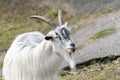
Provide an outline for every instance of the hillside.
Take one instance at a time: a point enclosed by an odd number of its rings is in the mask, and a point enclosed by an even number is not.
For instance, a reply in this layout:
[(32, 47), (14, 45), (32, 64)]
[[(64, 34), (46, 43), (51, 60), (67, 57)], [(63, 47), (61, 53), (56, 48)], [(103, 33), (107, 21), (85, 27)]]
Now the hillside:
[(53, 10), (53, 8), (62, 9), (66, 11), (68, 11), (73, 14), (82, 14), (80, 13), (85, 14), (87, 14), (96, 13), (103, 10), (108, 9), (114, 10), (116, 9), (120, 9), (120, 5), (119, 0), (9, 0), (11, 1), (7, 0), (0, 0), (2, 1), (6, 3), (6, 4), (10, 6), (14, 6), (19, 5), (19, 6), (23, 5), (21, 6), (28, 4), (33, 5), (37, 5), (36, 7), (40, 5), (45, 5), (50, 6)]
[[(60, 75), (60, 80), (89, 80), (119, 80), (120, 78), (120, 63), (119, 59), (120, 53), (120, 22), (120, 5), (119, 0), (67, 0), (58, 0), (60, 1), (52, 0), (45, 0), (47, 1), (41, 0), (1, 0), (0, 3), (0, 66), (2, 69), (2, 64), (4, 57), (5, 53), (16, 36), (22, 33), (33, 31), (39, 31), (44, 33), (45, 34), (51, 29), (47, 24), (42, 22), (38, 20), (34, 20), (29, 18), (30, 16), (35, 14), (45, 16), (49, 18), (57, 23), (57, 17), (58, 9), (62, 9), (64, 18), (68, 23), (72, 30), (72, 37), (76, 44), (76, 51), (73, 56), (74, 56), (76, 63), (80, 64), (82, 63), (84, 64), (82, 65), (77, 66), (78, 70), (78, 74), (74, 76), (69, 74), (65, 74), (64, 76), (61, 74), (64, 74), (64, 70)], [(99, 63), (102, 63), (104, 69), (101, 69), (101, 67), (95, 60), (99, 58), (104, 60), (103, 61), (103, 62), (107, 60), (108, 60), (108, 61), (103, 64), (102, 62)], [(86, 66), (87, 63), (83, 63), (89, 60), (93, 60), (94, 61), (91, 62), (95, 64), (90, 64)], [(62, 67), (62, 68), (68, 65), (65, 62)], [(118, 57), (114, 59), (115, 55), (116, 56)], [(109, 60), (111, 58), (114, 60)], [(111, 73), (110, 75), (106, 73)], [(1, 73), (1, 68), (0, 71)]]
[(77, 66), (77, 71), (75, 75), (68, 73), (70, 72), (66, 70), (61, 72), (60, 73), (60, 80), (120, 80), (120, 57), (118, 60), (117, 58), (111, 61), (112, 60), (108, 59), (103, 58), (105, 59), (101, 59), (95, 60), (93, 62), (93, 60), (84, 64), (78, 65)]
[[(65, 74), (59, 79), (66, 80), (103, 80), (120, 80), (119, 74), (120, 72), (120, 61), (118, 57), (117, 61), (113, 59), (116, 57), (114, 56), (120, 56), (120, 49), (119, 51), (120, 46), (119, 42), (120, 38), (120, 33), (119, 29), (120, 23), (119, 25), (120, 19), (120, 11), (114, 11), (109, 13), (98, 15), (92, 15), (88, 18), (87, 19), (83, 19), (75, 25), (76, 30), (77, 30), (73, 35), (74, 41), (75, 41), (77, 46), (77, 50), (73, 56), (74, 56), (76, 63), (78, 63), (81, 65), (76, 67), (78, 68), (77, 70), (78, 74), (76, 75), (71, 75), (69, 74), (65, 75)], [(109, 60), (109, 58), (114, 60)], [(89, 60), (93, 60), (91, 61), (89, 63)], [(83, 62), (88, 62), (88, 64), (86, 63)], [(79, 63), (83, 63), (82, 65)], [(65, 66), (65, 65), (66, 64), (62, 65)], [(107, 58), (105, 57), (108, 56)], [(99, 61), (96, 61), (97, 60)]]
[[(42, 23), (39, 21), (32, 20), (28, 17), (35, 14), (40, 15), (46, 16), (49, 18), (57, 20), (56, 19), (57, 10), (59, 9), (63, 10), (64, 14), (64, 16), (65, 20), (69, 22), (71, 26), (78, 22), (82, 19), (87, 18), (93, 13), (99, 14), (100, 13), (104, 14), (105, 13), (109, 13), (120, 8), (119, 4), (119, 0), (83, 0), (74, 0), (76, 1), (68, 0), (62, 0), (58, 1), (54, 0), (45, 0), (47, 1), (41, 0), (20, 0), (22, 1), (16, 0), (10, 0), (12, 1), (6, 0), (1, 0), (0, 3), (0, 16), (1, 14), (0, 21), (0, 41), (0, 51), (8, 50), (6, 49), (8, 48), (15, 37), (17, 35), (25, 32), (38, 30), (43, 32), (46, 33), (47, 33), (50, 28), (49, 26), (44, 23)], [(42, 27), (43, 25), (44, 27), (44, 28)]]

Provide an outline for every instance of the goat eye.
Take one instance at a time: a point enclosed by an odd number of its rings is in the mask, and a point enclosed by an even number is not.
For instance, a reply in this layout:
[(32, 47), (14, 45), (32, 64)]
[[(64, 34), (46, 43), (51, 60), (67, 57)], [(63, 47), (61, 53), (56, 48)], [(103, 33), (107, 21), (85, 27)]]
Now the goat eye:
[(58, 36), (58, 33), (55, 34)]
[(56, 33), (57, 36), (55, 38), (62, 40), (58, 33)]
[(57, 35), (55, 38), (59, 38)]

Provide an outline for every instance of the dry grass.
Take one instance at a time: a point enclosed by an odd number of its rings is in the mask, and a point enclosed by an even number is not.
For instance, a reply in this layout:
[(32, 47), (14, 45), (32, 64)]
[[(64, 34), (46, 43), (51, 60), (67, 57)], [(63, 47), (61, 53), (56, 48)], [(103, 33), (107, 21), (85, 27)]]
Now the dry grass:
[[(115, 60), (111, 61), (113, 62), (109, 61), (111, 62), (101, 63), (96, 63), (92, 64), (85, 66), (87, 65), (83, 65), (77, 66), (77, 70), (78, 74), (74, 75), (66, 74), (67, 75), (62, 75), (60, 76), (60, 80), (120, 80), (120, 59), (119, 61)], [(104, 62), (103, 60), (102, 62)]]

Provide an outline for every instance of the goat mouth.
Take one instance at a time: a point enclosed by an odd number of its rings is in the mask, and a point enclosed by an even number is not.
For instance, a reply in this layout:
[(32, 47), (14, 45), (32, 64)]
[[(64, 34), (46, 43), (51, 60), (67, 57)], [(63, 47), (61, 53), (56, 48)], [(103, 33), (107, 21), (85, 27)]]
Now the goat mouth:
[(75, 48), (67, 48), (67, 50), (71, 55), (74, 51), (75, 53)]
[(71, 52), (75, 52), (75, 48), (70, 49), (73, 51)]

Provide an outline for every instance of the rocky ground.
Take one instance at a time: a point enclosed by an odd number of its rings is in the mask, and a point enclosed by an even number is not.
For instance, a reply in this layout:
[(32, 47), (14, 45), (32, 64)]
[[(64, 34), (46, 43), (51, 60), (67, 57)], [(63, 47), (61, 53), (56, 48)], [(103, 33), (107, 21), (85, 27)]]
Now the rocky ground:
[[(120, 46), (119, 42), (120, 38), (120, 11), (115, 11), (117, 12), (114, 12), (107, 14), (102, 15), (97, 17), (93, 16), (87, 19), (81, 21), (77, 23), (78, 24), (74, 26), (74, 28), (78, 28), (76, 32), (76, 33), (73, 34), (73, 37), (76, 44), (77, 50), (73, 55), (75, 59), (76, 63), (81, 63), (86, 61), (89, 60), (96, 58), (104, 57), (112, 55), (120, 55)], [(83, 27), (79, 29), (78, 25), (80, 25)], [(97, 38), (96, 36), (97, 34)]]

